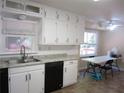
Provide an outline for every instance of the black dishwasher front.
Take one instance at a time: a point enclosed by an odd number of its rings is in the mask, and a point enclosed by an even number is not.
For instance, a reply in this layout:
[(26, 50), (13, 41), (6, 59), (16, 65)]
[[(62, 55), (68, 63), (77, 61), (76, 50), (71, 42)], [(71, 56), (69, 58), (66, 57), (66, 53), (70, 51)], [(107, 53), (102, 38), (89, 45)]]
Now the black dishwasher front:
[(60, 89), (63, 85), (63, 61), (58, 61), (60, 62), (54, 62), (46, 63), (45, 66), (45, 93), (49, 93), (55, 90), (56, 90)]
[(0, 69), (0, 93), (9, 93), (8, 90), (8, 69), (6, 68), (2, 69)]

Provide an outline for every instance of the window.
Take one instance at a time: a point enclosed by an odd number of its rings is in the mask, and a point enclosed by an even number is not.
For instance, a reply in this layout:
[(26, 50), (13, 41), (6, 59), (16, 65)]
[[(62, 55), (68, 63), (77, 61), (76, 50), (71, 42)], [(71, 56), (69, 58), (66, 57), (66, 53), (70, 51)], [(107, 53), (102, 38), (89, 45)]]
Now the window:
[(24, 45), (26, 48), (26, 49), (31, 50), (32, 48), (32, 37), (28, 36), (23, 37), (19, 36), (6, 36), (5, 45), (6, 49), (10, 51), (15, 51), (20, 49), (20, 46)]
[(96, 54), (97, 40), (97, 33), (93, 32), (84, 32), (84, 43), (80, 45), (80, 56), (88, 56), (95, 55)]

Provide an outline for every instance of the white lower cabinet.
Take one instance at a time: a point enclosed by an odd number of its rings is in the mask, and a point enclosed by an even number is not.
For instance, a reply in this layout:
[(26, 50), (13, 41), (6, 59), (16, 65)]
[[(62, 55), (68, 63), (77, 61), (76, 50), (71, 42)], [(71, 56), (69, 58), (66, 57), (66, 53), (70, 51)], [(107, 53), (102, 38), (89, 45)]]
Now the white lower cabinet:
[(12, 74), (10, 77), (11, 81), (10, 79), (10, 93), (28, 93), (28, 81), (26, 79), (26, 74), (28, 73), (19, 73), (17, 74)]
[(44, 93), (44, 65), (38, 65), (34, 66), (29, 66), (25, 67), (11, 68), (9, 70), (9, 93)]
[(29, 88), (29, 93), (44, 93), (44, 71), (40, 70), (38, 70), (29, 72), (30, 74), (28, 75), (31, 75), (29, 85), (30, 90)]
[(63, 74), (63, 87), (64, 87), (68, 86), (77, 82), (77, 78), (78, 66), (78, 60), (73, 60), (69, 61), (65, 61), (64, 63), (64, 67), (63, 71), (64, 69)]

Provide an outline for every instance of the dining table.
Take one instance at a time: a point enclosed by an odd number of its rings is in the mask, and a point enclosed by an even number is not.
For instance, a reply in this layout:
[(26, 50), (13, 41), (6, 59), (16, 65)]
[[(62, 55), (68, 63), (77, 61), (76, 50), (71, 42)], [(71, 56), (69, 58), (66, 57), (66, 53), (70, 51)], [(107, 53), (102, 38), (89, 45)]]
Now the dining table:
[(81, 58), (82, 61), (88, 62), (96, 64), (103, 64), (110, 60), (116, 60), (118, 58), (111, 57), (107, 55), (103, 55), (105, 56), (99, 56), (88, 58)]
[(96, 68), (97, 67), (99, 67), (103, 65), (108, 61), (111, 60), (115, 61), (118, 59), (113, 57), (106, 55), (103, 56), (98, 56), (94, 57), (82, 58), (81, 59), (82, 62), (87, 62), (87, 67), (84, 73), (84, 78), (87, 71), (88, 73), (89, 71), (89, 69), (92, 68), (93, 72), (91, 72), (96, 74), (97, 73)]

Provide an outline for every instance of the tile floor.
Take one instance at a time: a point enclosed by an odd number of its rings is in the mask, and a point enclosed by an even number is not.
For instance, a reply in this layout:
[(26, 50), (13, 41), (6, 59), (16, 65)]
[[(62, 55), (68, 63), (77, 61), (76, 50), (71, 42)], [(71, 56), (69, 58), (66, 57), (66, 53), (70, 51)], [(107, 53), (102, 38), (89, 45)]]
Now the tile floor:
[(122, 72), (116, 72), (115, 71), (114, 76), (112, 79), (111, 75), (107, 74), (109, 75), (107, 75), (108, 77), (106, 81), (105, 79), (97, 81), (92, 79), (89, 77), (88, 76), (84, 78), (79, 77), (78, 83), (68, 87), (62, 89), (54, 92), (52, 93), (124, 93), (124, 72), (120, 71)]

